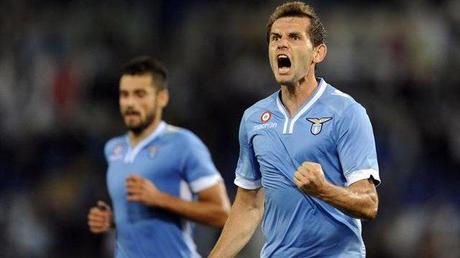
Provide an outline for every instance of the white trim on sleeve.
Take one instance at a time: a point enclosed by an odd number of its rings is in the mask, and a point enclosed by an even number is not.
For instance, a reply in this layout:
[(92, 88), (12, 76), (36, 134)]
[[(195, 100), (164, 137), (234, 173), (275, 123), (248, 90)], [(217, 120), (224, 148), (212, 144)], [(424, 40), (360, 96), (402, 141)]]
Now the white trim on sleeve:
[(365, 169), (361, 170), (357, 170), (350, 173), (346, 176), (345, 176), (347, 181), (346, 184), (346, 186), (348, 186), (360, 180), (367, 179), (372, 177), (373, 179), (376, 183), (376, 185), (379, 185), (381, 181), (380, 180), (379, 171), (374, 169)]
[(212, 175), (199, 178), (191, 182), (190, 183), (190, 187), (193, 192), (196, 193), (208, 188), (216, 184), (223, 179), (221, 177), (219, 174), (214, 174), (216, 175)]
[(249, 190), (254, 190), (259, 188), (263, 185), (261, 185), (261, 180), (252, 181), (244, 178), (240, 176), (237, 174), (234, 181), (234, 184), (242, 188)]

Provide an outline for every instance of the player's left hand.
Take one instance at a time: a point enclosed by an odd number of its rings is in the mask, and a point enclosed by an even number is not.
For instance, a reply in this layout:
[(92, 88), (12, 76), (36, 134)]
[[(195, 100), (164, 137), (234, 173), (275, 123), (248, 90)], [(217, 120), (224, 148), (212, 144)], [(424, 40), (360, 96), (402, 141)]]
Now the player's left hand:
[(130, 201), (140, 202), (148, 206), (157, 206), (161, 198), (162, 192), (158, 190), (154, 183), (147, 179), (137, 175), (131, 175), (126, 178), (126, 190), (128, 195), (127, 198)]
[(324, 175), (324, 173), (320, 164), (312, 162), (304, 162), (297, 170), (294, 175), (294, 181), (298, 188), (305, 193), (314, 196), (318, 197), (322, 191), (326, 189), (328, 183)]

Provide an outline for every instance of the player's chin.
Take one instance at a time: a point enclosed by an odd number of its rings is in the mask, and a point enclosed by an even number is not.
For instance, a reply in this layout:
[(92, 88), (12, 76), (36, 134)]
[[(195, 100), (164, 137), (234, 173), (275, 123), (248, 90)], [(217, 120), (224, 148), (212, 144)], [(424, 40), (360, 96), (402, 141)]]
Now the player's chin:
[(107, 230), (100, 228), (96, 229), (90, 229), (90, 231), (94, 234), (100, 234), (105, 232)]
[(292, 80), (293, 75), (289, 72), (291, 71), (281, 71), (278, 69), (277, 69), (273, 72), (275, 77), (275, 78), (278, 83), (283, 82), (289, 81)]
[(128, 130), (136, 132), (142, 130), (142, 123), (140, 122), (125, 121), (125, 124)]
[(292, 85), (293, 84), (293, 80), (290, 78), (286, 76), (282, 76), (278, 75), (277, 77), (276, 75), (276, 80), (278, 84), (288, 86), (288, 85)]

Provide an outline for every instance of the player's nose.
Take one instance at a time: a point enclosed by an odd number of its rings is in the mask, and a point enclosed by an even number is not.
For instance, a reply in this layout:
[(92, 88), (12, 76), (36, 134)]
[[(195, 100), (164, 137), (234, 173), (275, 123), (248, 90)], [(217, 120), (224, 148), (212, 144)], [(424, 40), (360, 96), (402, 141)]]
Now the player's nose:
[(281, 38), (277, 41), (277, 49), (283, 49), (288, 47), (288, 42), (286, 38), (283, 37)]
[(126, 109), (133, 109), (135, 105), (135, 101), (133, 97), (126, 97), (121, 101), (121, 105)]

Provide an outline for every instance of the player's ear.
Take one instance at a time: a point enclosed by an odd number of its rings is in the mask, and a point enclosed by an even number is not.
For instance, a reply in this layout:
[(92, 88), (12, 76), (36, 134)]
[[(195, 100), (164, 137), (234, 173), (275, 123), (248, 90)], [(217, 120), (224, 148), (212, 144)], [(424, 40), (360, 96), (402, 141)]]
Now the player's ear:
[(169, 91), (166, 89), (161, 89), (163, 90), (158, 91), (157, 97), (158, 105), (163, 108), (166, 107), (169, 102)]
[(318, 63), (322, 62), (325, 58), (327, 54), (327, 46), (323, 43), (315, 47), (315, 51), (313, 61), (314, 63)]

